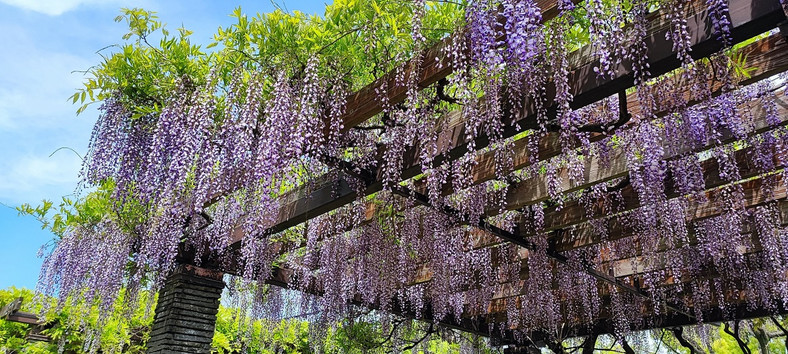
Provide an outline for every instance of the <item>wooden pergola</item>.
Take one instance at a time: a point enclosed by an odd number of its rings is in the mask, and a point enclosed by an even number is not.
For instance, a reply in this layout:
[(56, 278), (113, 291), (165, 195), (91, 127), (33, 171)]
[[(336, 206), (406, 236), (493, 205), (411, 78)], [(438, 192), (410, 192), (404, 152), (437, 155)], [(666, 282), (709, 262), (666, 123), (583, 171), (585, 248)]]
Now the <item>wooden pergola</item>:
[[(274, 226), (261, 235), (245, 235), (240, 227), (234, 232), (228, 253), (208, 259), (199, 267), (182, 266), (163, 290), (151, 340), (151, 352), (164, 351), (213, 332), (211, 316), (215, 314), (221, 290), (221, 274), (240, 274), (242, 269), (240, 250), (244, 237), (265, 237), (278, 233), (383, 190), (383, 166), (374, 171), (359, 169), (345, 161), (327, 161), (337, 172), (319, 178), (281, 197), (281, 207)], [(585, 174), (581, 183), (570, 183), (567, 169), (560, 170), (560, 193), (567, 194), (616, 181), (624, 204), (612, 218), (602, 205), (589, 209), (577, 200), (545, 210), (544, 227), (549, 243), (546, 253), (551, 262), (571, 263), (564, 253), (601, 243), (603, 238), (592, 224), (603, 219), (609, 229), (605, 240), (637, 240), (638, 234), (622, 221), (626, 214), (640, 207), (636, 191), (628, 182), (629, 171), (623, 151), (615, 151), (604, 163), (595, 158), (585, 159)], [(747, 67), (753, 68), (741, 85), (758, 83), (788, 69), (788, 44), (783, 31), (772, 31), (786, 25), (786, 13), (779, 0), (729, 0), (731, 31), (734, 44), (767, 32), (771, 33), (741, 48)], [(637, 93), (626, 93), (636, 82), (629, 62), (617, 64), (613, 78), (601, 79), (592, 70), (598, 65), (590, 50), (582, 49), (570, 54), (571, 69), (569, 79), (573, 109), (580, 109), (614, 96), (618, 96), (620, 117), (614, 124), (624, 126), (642, 110)], [(518, 281), (500, 285), (486, 311), (467, 311), (460, 320), (450, 316), (436, 320), (428, 303), (423, 314), (413, 313), (394, 298), (386, 310), (399, 315), (437, 322), (449, 327), (490, 337), (500, 344), (520, 343), (516, 329), (506, 324), (507, 301), (521, 295), (528, 275), (524, 265)], [(638, 262), (640, 254), (604, 257), (602, 264), (569, 264), (579, 271), (624, 293), (647, 300), (652, 290), (639, 275), (657, 269), (661, 265)], [(788, 193), (783, 182), (774, 190), (765, 191), (765, 178), (783, 179), (783, 174), (765, 175), (748, 157), (753, 147), (746, 147), (734, 153), (744, 192), (745, 207), (750, 209), (770, 203), (777, 203), (782, 225), (788, 224)], [(342, 131), (357, 127), (384, 110), (376, 89), (386, 86), (389, 105), (405, 101), (407, 88), (396, 85), (396, 73), (392, 72), (348, 97)], [(652, 77), (667, 76), (682, 65), (667, 37), (669, 22), (660, 12), (649, 16), (648, 60)], [(446, 39), (420, 54), (419, 58), (404, 64), (409, 75), (417, 75), (420, 89), (436, 85), (454, 72), (445, 50), (460, 35)], [(687, 22), (692, 38), (692, 58), (701, 59), (719, 52), (723, 47), (715, 37), (711, 19), (702, 1), (692, 1)], [(525, 263), (534, 245), (529, 241), (532, 231), (523, 226), (509, 232), (482, 220), (468, 234), (478, 249), (508, 243), (520, 246), (521, 261)], [(715, 196), (721, 187), (731, 182), (720, 176), (720, 168), (715, 158), (701, 162), (707, 198), (690, 199), (684, 220), (701, 220), (720, 215)], [(518, 183), (507, 191), (503, 205), (506, 210), (519, 210), (550, 199), (549, 181), (542, 175), (536, 175)], [(465, 117), (458, 111), (449, 114), (450, 127), (440, 133), (436, 165), (450, 162), (463, 156), (468, 150)], [(519, 170), (558, 156), (562, 153), (559, 130), (549, 127), (538, 143), (538, 155), (532, 157), (524, 139), (515, 141), (512, 170)], [(662, 312), (643, 319), (641, 329), (673, 327), (698, 323), (698, 319), (684, 304), (664, 303)], [(535, 128), (537, 111), (534, 104), (524, 98), (523, 110), (516, 112), (503, 109), (504, 139)], [(702, 315), (704, 323), (772, 315), (776, 309), (756, 308), (741, 302), (729, 312), (712, 310)], [(476, 185), (496, 178), (495, 149), (478, 154), (471, 176)], [(749, 134), (755, 135), (775, 128), (762, 108), (744, 104), (737, 108), (753, 127)], [(409, 187), (392, 187), (392, 193), (410, 199), (417, 205), (431, 207), (425, 183), (417, 180)], [(566, 335), (579, 336), (612, 333), (614, 329), (609, 318), (595, 319), (593, 326), (567, 326)], [(419, 152), (413, 148), (405, 153), (401, 178), (406, 181), (420, 174)], [(788, 98), (784, 89), (773, 90), (781, 126), (788, 124)], [(276, 268), (267, 283), (287, 288), (292, 272), (289, 268)], [(556, 0), (537, 0), (546, 22), (558, 14)], [(555, 117), (557, 109), (554, 99), (556, 89), (550, 84), (547, 89), (547, 116)], [(426, 266), (413, 276), (413, 284), (429, 282), (432, 275)], [(606, 127), (588, 126), (592, 142), (604, 139)], [(665, 159), (692, 152), (699, 153), (714, 146), (710, 145), (698, 150), (667, 150)], [(668, 182), (665, 193), (672, 200), (686, 197)], [(178, 308), (180, 302), (192, 312), (162, 311), (164, 304)], [(437, 210), (454, 218), (462, 212), (442, 205)], [(482, 149), (491, 143), (483, 136), (475, 140), (475, 149)], [(738, 139), (731, 131), (723, 131), (721, 141), (730, 142)], [(720, 82), (711, 82), (713, 95), (721, 94), (724, 89)], [(351, 180), (363, 180), (363, 195), (358, 195)], [(366, 217), (372, 221), (377, 211), (375, 205), (369, 204)], [(549, 340), (547, 333), (532, 333), (531, 340)], [(690, 87), (677, 85), (683, 97), (691, 97)], [(190, 315), (204, 318), (192, 322), (206, 325), (185, 325)], [(442, 193), (448, 195), (455, 192), (451, 183), (446, 183)], [(527, 215), (523, 214), (517, 225), (527, 224)], [(383, 159), (385, 147), (380, 145), (377, 156)], [(762, 252), (757, 245), (744, 254)], [(488, 217), (499, 213), (498, 209), (488, 211)], [(376, 308), (358, 299), (358, 305)], [(671, 112), (661, 111), (655, 115), (661, 117)], [(309, 291), (321, 295), (321, 289), (315, 288)], [(690, 279), (673, 279), (672, 282), (685, 282)], [(780, 305), (776, 312), (788, 312)], [(709, 279), (721, 276), (709, 273)], [(192, 259), (185, 253), (181, 259)]]

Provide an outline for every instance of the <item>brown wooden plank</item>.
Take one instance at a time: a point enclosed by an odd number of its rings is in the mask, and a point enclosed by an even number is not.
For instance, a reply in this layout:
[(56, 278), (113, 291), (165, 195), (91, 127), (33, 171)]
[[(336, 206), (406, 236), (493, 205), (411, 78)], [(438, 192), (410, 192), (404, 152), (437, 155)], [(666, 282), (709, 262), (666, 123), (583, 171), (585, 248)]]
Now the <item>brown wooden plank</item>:
[[(601, 236), (592, 231), (587, 223), (572, 231), (557, 231), (549, 234), (558, 239), (556, 247), (560, 252), (596, 244), (602, 241)], [(741, 183), (744, 190), (744, 206), (751, 207), (766, 203), (774, 199), (786, 198), (785, 185), (779, 185), (773, 190), (767, 189), (763, 178), (759, 178)], [(719, 215), (719, 206), (714, 199), (701, 203), (692, 203), (685, 216), (685, 220), (700, 220)], [(627, 227), (620, 217), (613, 217), (608, 222), (609, 236), (607, 240), (615, 240), (634, 235), (633, 231)], [(707, 197), (716, 198), (721, 191), (717, 189), (706, 192)], [(782, 176), (778, 174), (767, 177), (773, 179), (778, 183), (782, 183)], [(766, 191), (772, 191), (774, 195), (769, 195)]]
[[(735, 17), (733, 13), (733, 5), (732, 8), (732, 17)], [(740, 10), (739, 14), (741, 12)], [(756, 5), (756, 7), (757, 7), (757, 6)], [(748, 24), (749, 24), (749, 23), (748, 22)], [(590, 96), (589, 95), (589, 97), (590, 97)]]
[(50, 337), (46, 335), (38, 333), (28, 333), (26, 337), (25, 336), (26, 340), (31, 341), (35, 341), (48, 342), (52, 341)]
[[(788, 68), (788, 45), (780, 34), (776, 34), (741, 49), (741, 53), (746, 59), (745, 67), (752, 69), (750, 78), (743, 80), (742, 84), (752, 83)], [(518, 170), (531, 165), (531, 160), (543, 161), (561, 154), (562, 148), (558, 138), (559, 134), (551, 132), (540, 138), (538, 156), (532, 156), (528, 149), (526, 149), (527, 140), (523, 139), (516, 141), (512, 150), (514, 150), (513, 163), (510, 167), (511, 170)], [(494, 150), (485, 152), (476, 158), (476, 164), (471, 170), (470, 174), (475, 185), (495, 178), (496, 174), (495, 156), (497, 152)], [(640, 103), (635, 92), (627, 95), (627, 108), (634, 116), (641, 111)], [(712, 92), (719, 94), (723, 84), (717, 80), (710, 83)], [(450, 182), (443, 186), (442, 196), (448, 195), (456, 191)], [(416, 181), (416, 190), (422, 193), (426, 193), (426, 184), (422, 181)], [(590, 141), (597, 141), (605, 136), (599, 134), (592, 134)], [(691, 93), (688, 89), (684, 94), (685, 99), (690, 100)], [(670, 112), (657, 112), (657, 117), (662, 116)]]
[[(448, 76), (454, 71), (451, 61), (447, 57), (447, 51), (451, 49), (452, 42), (461, 41), (466, 41), (466, 30), (460, 30), (455, 34), (440, 41), (431, 47), (418, 54), (412, 59), (406, 62), (399, 67), (361, 89), (347, 98), (345, 106), (345, 112), (342, 118), (343, 125), (342, 132), (347, 131), (383, 111), (383, 101), (377, 92), (382, 88), (386, 88), (386, 100), (389, 104), (394, 105), (405, 100), (408, 88), (404, 86), (397, 86), (396, 81), (397, 71), (404, 71), (405, 82), (408, 82), (411, 75), (418, 74), (417, 85), (419, 89), (423, 89)], [(542, 22), (547, 22), (558, 15), (558, 0), (539, 0), (535, 2), (542, 12)], [(469, 55), (466, 48), (465, 55)]]
[[(284, 205), (275, 225), (271, 228), (271, 232), (278, 232), (330, 210), (346, 205), (356, 198), (354, 191), (349, 189), (345, 176), (313, 186), (314, 190), (293, 192), (302, 196)], [(771, 29), (785, 16), (777, 1), (767, 0), (733, 0), (731, 16), (739, 21), (733, 31), (739, 39)], [(577, 92), (574, 103), (576, 108), (592, 103), (632, 84), (628, 69), (622, 64), (617, 79), (598, 81), (594, 80), (578, 83), (573, 86)], [(647, 42), (649, 46), (649, 56), (653, 74), (658, 75), (680, 65), (672, 53), (672, 45), (664, 39), (664, 32), (659, 32), (650, 36)], [(694, 55), (701, 56), (709, 55), (718, 49), (718, 45), (710, 34), (703, 34), (710, 28), (704, 12), (693, 17), (695, 32), (699, 33), (695, 39), (697, 44), (693, 49)], [(464, 125), (461, 124), (447, 133), (453, 138), (447, 139), (450, 148), (449, 159), (454, 159), (463, 155), (467, 150), (467, 143), (465, 139)], [(405, 154), (405, 167), (402, 172), (402, 178), (407, 179), (421, 173), (415, 149)], [(379, 191), (382, 187), (381, 180), (383, 170), (378, 170), (378, 181), (368, 186), (364, 192), (366, 196)], [(592, 63), (576, 70), (572, 80), (578, 81), (581, 73), (589, 70), (596, 64)], [(533, 114), (524, 114), (518, 119), (503, 117), (513, 123), (520, 123), (533, 118)], [(520, 131), (510, 127), (505, 132), (504, 136), (512, 136)], [(482, 136), (477, 142), (477, 147), (486, 146), (489, 142)], [(753, 11), (744, 15), (744, 7), (752, 7)], [(445, 162), (442, 157), (438, 156), (436, 163)], [(236, 244), (241, 239), (234, 239)], [(666, 48), (668, 52), (661, 52)]]
[[(586, 158), (583, 162), (585, 166), (585, 174), (582, 181), (576, 184), (569, 181), (567, 169), (562, 169), (559, 175), (561, 179), (559, 188), (562, 194), (587, 188), (593, 185), (628, 175), (627, 163), (624, 149), (616, 149), (610, 156), (609, 164), (605, 165), (599, 161), (597, 157)], [(543, 174), (523, 181), (508, 191), (506, 201), (506, 209), (513, 210), (549, 199), (548, 186), (549, 181)], [(772, 129), (766, 121), (766, 114), (761, 107), (749, 107), (745, 106), (739, 106), (743, 120), (747, 121), (750, 117), (756, 118), (751, 121), (755, 129), (750, 134), (754, 135)], [(715, 145), (711, 144), (697, 150), (686, 147), (682, 147), (664, 155), (664, 159), (668, 160), (687, 153), (703, 151)], [(778, 101), (779, 116), (782, 124), (788, 124), (788, 99), (782, 94)], [(726, 143), (736, 140), (730, 133), (721, 140)]]
[(4, 306), (3, 307), (0, 311), (0, 319), (3, 319), (21, 309), (21, 305), (23, 300), (20, 296)]
[(41, 323), (37, 315), (30, 313), (17, 311), (11, 314), (4, 319), (7, 321), (35, 325), (41, 324)]

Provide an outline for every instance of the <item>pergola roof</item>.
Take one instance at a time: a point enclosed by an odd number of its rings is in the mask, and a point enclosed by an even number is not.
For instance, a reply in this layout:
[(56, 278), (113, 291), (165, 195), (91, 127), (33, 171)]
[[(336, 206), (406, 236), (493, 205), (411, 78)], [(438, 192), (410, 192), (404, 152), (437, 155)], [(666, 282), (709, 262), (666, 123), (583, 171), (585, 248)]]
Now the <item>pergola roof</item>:
[[(630, 169), (624, 151), (616, 150), (602, 162), (598, 157), (585, 158), (582, 180), (570, 182), (568, 168), (559, 169), (559, 186), (546, 175), (531, 175), (510, 187), (503, 200), (503, 210), (522, 211), (550, 199), (553, 187), (563, 195), (598, 187), (618, 194), (621, 203), (614, 212), (599, 199), (587, 205), (578, 200), (545, 209), (544, 226), (538, 233), (546, 233), (549, 244), (543, 253), (550, 259), (587, 276), (587, 280), (607, 284), (618, 292), (642, 299), (633, 306), (644, 306), (662, 286), (695, 280), (698, 274), (687, 274), (687, 278), (666, 280), (666, 284), (648, 284), (642, 275), (665, 268), (665, 259), (674, 255), (670, 247), (662, 245), (657, 252), (662, 262), (645, 262), (641, 254), (597, 254), (599, 264), (588, 264), (569, 257), (572, 252), (607, 242), (638, 243), (638, 231), (624, 220), (641, 206), (635, 189), (629, 182)], [(384, 164), (379, 163), (377, 171), (366, 171), (344, 161), (326, 161), (334, 171), (280, 197), (281, 207), (274, 223), (264, 235), (245, 235), (240, 226), (233, 234), (231, 252), (208, 262), (211, 266), (238, 275), (243, 269), (238, 252), (245, 237), (267, 237), (383, 190)], [(674, 217), (697, 222), (721, 215), (718, 194), (724, 193), (723, 186), (737, 185), (742, 187), (744, 208), (751, 210), (764, 205), (775, 206), (783, 226), (788, 220), (788, 202), (780, 166), (775, 166), (775, 173), (766, 173), (750, 159), (754, 146), (736, 150), (733, 157), (740, 174), (739, 181), (732, 182), (721, 175), (718, 161), (712, 158), (701, 162), (706, 197), (689, 196), (668, 182), (665, 192), (669, 202), (685, 203), (685, 214)], [(504, 342), (518, 342), (517, 329), (507, 324), (506, 313), (512, 300), (520, 308), (518, 297), (526, 290), (528, 256), (538, 247), (531, 240), (534, 234), (528, 212), (519, 213), (514, 231), (507, 231), (484, 220), (466, 231), (476, 249), (510, 243), (520, 247), (521, 278), (498, 286), (487, 311), (468, 311), (459, 319), (449, 316), (437, 320), (444, 325), (500, 339)], [(631, 117), (643, 111), (636, 92), (626, 93), (635, 83), (630, 62), (617, 63), (614, 78), (601, 79), (592, 71), (598, 64), (590, 50), (582, 49), (571, 54), (569, 82), (573, 109), (598, 109), (605, 102), (618, 99), (620, 118), (611, 123), (587, 127), (592, 142), (606, 139), (608, 126), (629, 127)], [(710, 309), (698, 320), (689, 299), (682, 303), (665, 302), (659, 315), (645, 309), (639, 329), (653, 328), (758, 316), (785, 311), (779, 303), (777, 309), (754, 306), (732, 298), (736, 293), (727, 293), (728, 301), (738, 304), (728, 310)], [(729, 0), (733, 42), (738, 43), (774, 29), (785, 22), (786, 14), (777, 0)], [(674, 81), (670, 73), (682, 66), (667, 35), (669, 23), (660, 13), (649, 18), (649, 35), (645, 40), (652, 77), (664, 76), (664, 80), (652, 86), (671, 85), (683, 99), (694, 98), (691, 85)], [(741, 50), (747, 66), (754, 68), (740, 85), (761, 83), (788, 68), (788, 45), (780, 33), (774, 33), (749, 44)], [(407, 88), (395, 85), (395, 73), (391, 73), (349, 97), (342, 121), (345, 132), (384, 110), (375, 88), (386, 85), (389, 105), (405, 101)], [(452, 42), (466, 37), (459, 35), (439, 43), (405, 66), (408, 75), (417, 74), (420, 89), (434, 85), (454, 71), (445, 49)], [(692, 37), (692, 57), (698, 59), (718, 53), (723, 46), (716, 38), (708, 12), (700, 2), (691, 2), (687, 24)], [(538, 154), (534, 156), (525, 139), (514, 141), (511, 170), (521, 170), (557, 157), (563, 152), (558, 129), (548, 126), (547, 132), (538, 138)], [(785, 125), (788, 118), (788, 100), (783, 89), (772, 88), (779, 124), (769, 121), (769, 111), (746, 100), (736, 107), (751, 128), (746, 134), (751, 137)], [(440, 135), (435, 165), (451, 162), (466, 154), (468, 148), (466, 118), (457, 110), (443, 118), (451, 123)], [(430, 208), (462, 222), (463, 214), (452, 206), (431, 206), (424, 181), (418, 180), (390, 189), (411, 204)], [(536, 128), (536, 105), (525, 100), (520, 111), (503, 110), (504, 139)], [(474, 185), (496, 179), (496, 146), (477, 154), (471, 174)], [(720, 131), (720, 139), (700, 147), (665, 147), (665, 160), (713, 150), (721, 145), (742, 139), (730, 131)], [(566, 326), (566, 332), (577, 335), (612, 332), (609, 309), (591, 325)], [(411, 180), (422, 172), (417, 148), (405, 151), (401, 180)], [(385, 309), (396, 314), (433, 320), (431, 307), (428, 303), (423, 313), (414, 313), (395, 298)], [(268, 283), (286, 287), (291, 283), (292, 270), (277, 267)], [(547, 110), (549, 118), (556, 115), (555, 88), (552, 83), (547, 86)], [(412, 284), (430, 282), (432, 275), (428, 264), (412, 276)], [(556, 15), (556, 1), (543, 1), (539, 3), (545, 21)], [(707, 82), (713, 95), (723, 94), (726, 88), (722, 82)], [(477, 150), (490, 145), (488, 137), (479, 135), (474, 143)], [(367, 205), (366, 219), (372, 220), (379, 211), (374, 203)], [(745, 256), (763, 251), (760, 244), (753, 242), (752, 248), (740, 251)], [(726, 275), (710, 272), (702, 276), (708, 279), (725, 279)], [(362, 180), (362, 196), (357, 194), (352, 180)], [(443, 195), (454, 193), (453, 183), (445, 183)], [(673, 109), (655, 112), (655, 120), (672, 113)], [(598, 222), (606, 223), (607, 234), (599, 233)], [(386, 147), (380, 144), (377, 156), (383, 160)], [(319, 295), (323, 291), (316, 285), (307, 290)], [(374, 308), (378, 306), (358, 299), (358, 304)], [(778, 152), (777, 165), (788, 159)], [(689, 101), (687, 108), (707, 101)], [(690, 244), (698, 240), (690, 229)], [(497, 215), (500, 209), (487, 211), (488, 216)], [(752, 220), (743, 229), (753, 232)]]

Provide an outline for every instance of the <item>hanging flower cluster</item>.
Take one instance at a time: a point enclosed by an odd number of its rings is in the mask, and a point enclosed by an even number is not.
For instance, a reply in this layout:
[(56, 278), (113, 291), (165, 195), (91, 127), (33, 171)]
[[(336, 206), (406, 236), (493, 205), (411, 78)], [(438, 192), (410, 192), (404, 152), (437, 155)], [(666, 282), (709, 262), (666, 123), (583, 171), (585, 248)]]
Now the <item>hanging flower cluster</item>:
[[(297, 75), (234, 72), (225, 95), (216, 96), (221, 79), (213, 74), (198, 86), (185, 77), (159, 115), (133, 116), (115, 96), (104, 101), (83, 172), (86, 183), (114, 180), (118, 207), (132, 206), (141, 210), (140, 222), (131, 231), (108, 222), (69, 234), (45, 262), (44, 283), (73, 295), (102, 281), (101, 296), (111, 298), (124, 281), (122, 267), (130, 259), (140, 271), (130, 278), (137, 283), (152, 273), (160, 283), (178, 260), (230, 269), (228, 257), (236, 257), (237, 287), (255, 293), (240, 302), (256, 316), (283, 316), (287, 312), (318, 313), (315, 320), (331, 324), (361, 306), (453, 324), (468, 316), (489, 320), (489, 332), (526, 340), (534, 332), (558, 337), (565, 328), (581, 329), (605, 317), (619, 334), (650, 325), (668, 312), (688, 314), (700, 322), (717, 307), (727, 311), (742, 305), (773, 310), (788, 304), (784, 171), (786, 156), (782, 82), (776, 79), (742, 87), (730, 57), (722, 53), (693, 61), (686, 2), (668, 0), (660, 11), (669, 22), (668, 37), (682, 66), (660, 78), (651, 78), (648, 51), (649, 1), (633, 1), (630, 6), (594, 0), (585, 3), (592, 60), (589, 80), (611, 80), (627, 73), (635, 89), (577, 108), (576, 61), (570, 48), (577, 9), (561, 1), (558, 17), (546, 24), (537, 2), (529, 0), (471, 1), (466, 6), (466, 32), (445, 46), (454, 74), (429, 89), (419, 86), (424, 62), (420, 56), (375, 89), (383, 111), (358, 130), (343, 126), (345, 84), (319, 73), (320, 58), (313, 56)], [(318, 183), (333, 178), (350, 186), (337, 186), (337, 198), (344, 188), (354, 190), (356, 199), (335, 210), (308, 215), (307, 222), (285, 230), (276, 229), (293, 198), (301, 198)], [(726, 1), (707, 1), (716, 37), (726, 48), (733, 44)], [(301, 297), (262, 286), (277, 272)], [(402, 102), (389, 102), (389, 91), (401, 88)], [(424, 27), (420, 13), (414, 20), (414, 28)], [(496, 312), (505, 313), (505, 322), (495, 322)], [(98, 256), (77, 262), (88, 251)], [(414, 33), (413, 42), (424, 43), (424, 37)]]

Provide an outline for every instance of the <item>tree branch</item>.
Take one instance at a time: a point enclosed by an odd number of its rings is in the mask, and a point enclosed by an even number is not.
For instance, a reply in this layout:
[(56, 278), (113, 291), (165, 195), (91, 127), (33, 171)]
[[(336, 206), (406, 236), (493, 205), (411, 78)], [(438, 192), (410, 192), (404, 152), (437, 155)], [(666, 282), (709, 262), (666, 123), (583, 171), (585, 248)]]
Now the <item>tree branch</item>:
[(770, 316), (770, 318), (775, 325), (780, 329), (786, 337), (785, 342), (786, 347), (788, 347), (788, 331), (774, 316)]
[(621, 336), (619, 340), (620, 340), (621, 344), (623, 349), (626, 354), (634, 354), (636, 353), (630, 345), (629, 345), (624, 336)]
[(585, 340), (582, 345), (582, 353), (585, 354), (592, 354), (594, 350), (595, 345), (597, 341), (598, 335), (596, 334), (590, 334)]
[(421, 338), (416, 341), (412, 342), (412, 344), (402, 348), (402, 352), (412, 349), (420, 343), (426, 339), (433, 333), (434, 333), (434, 324), (430, 323), (429, 327), (426, 332)]
[(736, 341), (743, 353), (747, 354), (751, 354), (751, 351), (747, 345), (747, 343), (742, 340), (740, 336), (739, 326), (740, 322), (738, 319), (734, 323), (734, 330), (732, 331), (730, 330), (730, 326), (728, 322), (723, 322), (724, 328), (723, 326), (723, 331), (733, 337)]
[(448, 96), (445, 92), (445, 86), (449, 83), (447, 79), (443, 78), (438, 81), (437, 90), (437, 97), (441, 100), (445, 101), (449, 103), (454, 104), (458, 103), (458, 100), (456, 98)]
[(690, 354), (703, 353), (697, 348), (683, 336), (683, 327), (674, 327), (670, 329), (671, 331), (682, 346), (689, 349)]

